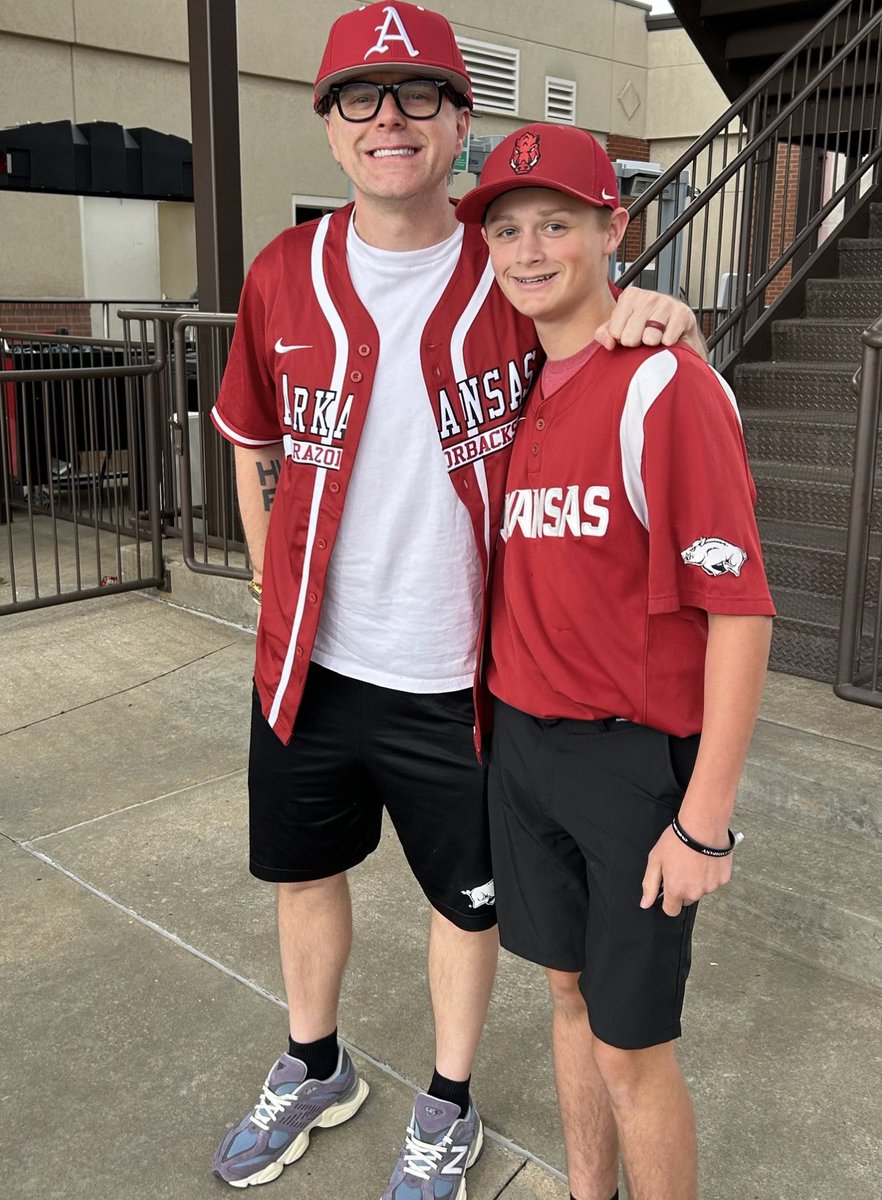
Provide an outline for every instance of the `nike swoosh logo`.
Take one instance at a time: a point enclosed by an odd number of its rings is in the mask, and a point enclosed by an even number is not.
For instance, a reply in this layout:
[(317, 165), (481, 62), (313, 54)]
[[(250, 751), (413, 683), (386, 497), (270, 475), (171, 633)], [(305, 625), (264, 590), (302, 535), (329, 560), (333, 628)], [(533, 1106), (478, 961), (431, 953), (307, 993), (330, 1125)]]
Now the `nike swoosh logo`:
[(615, 198), (614, 194), (607, 194), (604, 188), (601, 191), (601, 196), (603, 200), (610, 201), (614, 200)]
[(280, 337), (275, 344), (275, 351), (280, 354), (283, 354), (295, 350), (312, 348), (311, 345), (285, 345)]

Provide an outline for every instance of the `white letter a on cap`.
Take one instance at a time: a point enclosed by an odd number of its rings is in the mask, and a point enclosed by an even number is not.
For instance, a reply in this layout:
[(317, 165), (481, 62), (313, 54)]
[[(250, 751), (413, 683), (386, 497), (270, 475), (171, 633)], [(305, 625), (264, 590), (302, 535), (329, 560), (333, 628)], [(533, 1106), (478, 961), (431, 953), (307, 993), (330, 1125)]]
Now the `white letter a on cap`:
[[(375, 27), (379, 35), (377, 42), (367, 50), (364, 56), (365, 61), (372, 53), (385, 54), (390, 48), (389, 43), (397, 41), (405, 44), (409, 57), (419, 57), (419, 51), (414, 48), (401, 19), (395, 8), (391, 5), (384, 8), (385, 20), (381, 26)], [(394, 33), (389, 31), (393, 23), (398, 32)]]

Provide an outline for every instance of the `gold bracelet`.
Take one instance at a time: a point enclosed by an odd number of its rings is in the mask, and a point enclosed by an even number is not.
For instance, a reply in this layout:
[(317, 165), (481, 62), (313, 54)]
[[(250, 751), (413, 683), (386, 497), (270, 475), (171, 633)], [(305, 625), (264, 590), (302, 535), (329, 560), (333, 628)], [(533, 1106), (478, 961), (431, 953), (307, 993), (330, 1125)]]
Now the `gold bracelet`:
[(262, 584), (255, 581), (256, 580), (250, 580), (247, 586), (248, 591), (253, 600), (259, 605), (262, 603)]

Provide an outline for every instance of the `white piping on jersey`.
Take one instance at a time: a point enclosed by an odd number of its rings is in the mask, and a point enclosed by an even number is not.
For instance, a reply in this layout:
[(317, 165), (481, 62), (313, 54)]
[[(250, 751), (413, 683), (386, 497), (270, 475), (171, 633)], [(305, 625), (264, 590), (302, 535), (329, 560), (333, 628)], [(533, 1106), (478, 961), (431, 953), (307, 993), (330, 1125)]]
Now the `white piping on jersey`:
[(280, 441), (280, 438), (264, 439), (255, 439), (247, 438), (232, 428), (225, 422), (218, 409), (217, 405), (214, 405), (211, 411), (212, 418), (228, 437), (237, 445), (259, 447), (273, 445)]
[[(455, 380), (458, 382), (467, 378), (464, 356), (464, 346), (467, 335), (494, 282), (494, 276), (491, 263), (488, 259), (485, 269), (469, 302), (456, 324), (451, 340), (451, 358)], [(490, 507), (485, 466), (483, 460), (477, 459), (473, 465), (476, 479), (480, 490), (484, 508), (485, 583), (489, 575), (490, 553)]]
[[(653, 404), (676, 375), (678, 367), (677, 358), (667, 349), (646, 359), (635, 372), (630, 382), (620, 422), (620, 442), (623, 477), (626, 493), (632, 509), (644, 528), (649, 529), (648, 511), (642, 472), (644, 441), (644, 421)], [(740, 417), (735, 396), (722, 376), (712, 371), (730, 402), (740, 425)]]
[[(292, 670), (306, 599), (315, 535), (327, 473), (327, 468), (318, 467), (316, 473), (310, 508), (301, 580), (288, 646), (278, 685), (268, 717), (268, 722), (272, 728), (276, 724)], [(335, 358), (330, 388), (341, 395), (348, 358), (349, 339), (343, 322), (329, 293), (323, 269), (323, 250), (331, 214), (325, 214), (317, 227), (311, 250), (311, 280), (316, 298), (333, 334), (335, 343)]]

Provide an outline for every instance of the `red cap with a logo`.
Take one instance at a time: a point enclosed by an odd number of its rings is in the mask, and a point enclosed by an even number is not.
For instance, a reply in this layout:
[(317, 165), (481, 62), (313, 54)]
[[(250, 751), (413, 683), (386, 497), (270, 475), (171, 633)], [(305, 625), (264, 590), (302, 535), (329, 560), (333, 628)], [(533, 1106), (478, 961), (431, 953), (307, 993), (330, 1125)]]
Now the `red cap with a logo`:
[(489, 204), (497, 197), (514, 189), (527, 187), (556, 189), (594, 206), (617, 208), (620, 202), (615, 170), (605, 150), (593, 136), (586, 132), (572, 127), (548, 124), (533, 124), (508, 135), (489, 155), (482, 171), (480, 184), (459, 201), (455, 210), (458, 218), (465, 223), (482, 223)]
[(315, 99), (317, 104), (333, 86), (348, 80), (387, 70), (404, 73), (419, 78), (438, 78), (446, 80), (472, 104), (471, 83), (451, 25), (442, 15), (409, 3), (400, 2), (393, 4), (375, 3), (343, 15), (332, 26), (315, 84)]

